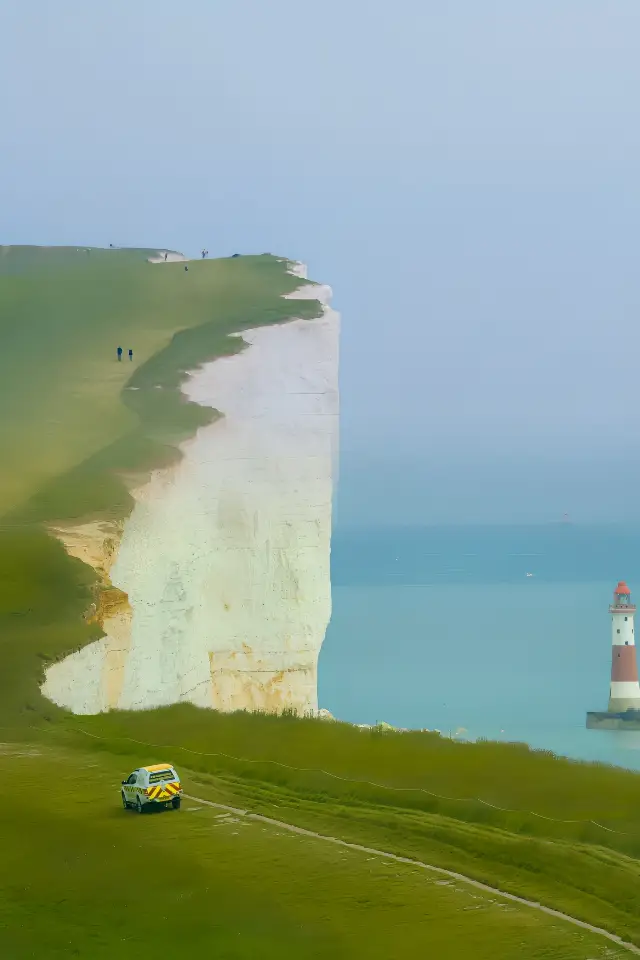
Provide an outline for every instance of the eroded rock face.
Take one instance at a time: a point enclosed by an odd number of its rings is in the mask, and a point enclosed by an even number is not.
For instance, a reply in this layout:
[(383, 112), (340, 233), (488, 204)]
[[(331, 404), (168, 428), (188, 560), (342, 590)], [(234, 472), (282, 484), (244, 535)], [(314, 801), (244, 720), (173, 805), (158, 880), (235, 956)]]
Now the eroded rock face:
[(255, 709), (317, 713), (317, 660), (331, 612), (329, 557), (334, 464), (337, 460), (339, 315), (328, 307), (329, 287), (306, 285), (292, 296), (320, 299), (325, 305), (323, 318), (246, 331), (241, 336), (249, 345), (241, 354), (219, 359), (194, 373), (183, 389), (191, 400), (220, 410), (224, 416), (183, 445), (183, 459), (174, 467), (153, 473), (148, 484), (132, 492), (137, 504), (122, 530), (118, 550), (109, 552), (110, 536), (103, 529), (59, 532), (69, 551), (99, 569), (106, 587), (102, 596), (115, 600), (103, 610), (105, 637), (49, 668), (43, 690), (51, 700), (78, 713), (96, 713), (110, 708), (141, 709), (183, 701), (222, 710)]
[(49, 668), (42, 692), (56, 703), (70, 707), (77, 713), (85, 714), (105, 711), (118, 703), (122, 690), (123, 666), (130, 647), (132, 612), (127, 595), (113, 585), (110, 574), (123, 533), (123, 524), (109, 521), (80, 524), (75, 527), (52, 527), (51, 532), (61, 540), (69, 555), (91, 566), (98, 575), (96, 600), (86, 612), (86, 619), (101, 626), (105, 634), (103, 638)]

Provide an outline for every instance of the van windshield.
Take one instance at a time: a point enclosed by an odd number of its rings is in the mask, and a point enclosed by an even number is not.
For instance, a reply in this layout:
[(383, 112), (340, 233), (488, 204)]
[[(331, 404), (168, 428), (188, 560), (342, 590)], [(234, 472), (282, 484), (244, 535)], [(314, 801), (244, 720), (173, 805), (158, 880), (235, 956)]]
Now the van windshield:
[(165, 781), (175, 780), (178, 778), (172, 769), (165, 769), (167, 770), (152, 772), (149, 776), (149, 784)]

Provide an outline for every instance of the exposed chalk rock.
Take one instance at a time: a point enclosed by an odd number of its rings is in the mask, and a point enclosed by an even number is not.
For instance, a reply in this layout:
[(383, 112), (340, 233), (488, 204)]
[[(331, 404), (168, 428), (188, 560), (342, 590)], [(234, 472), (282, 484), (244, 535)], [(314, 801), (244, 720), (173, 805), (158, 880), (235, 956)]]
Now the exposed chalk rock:
[(307, 279), (308, 273), (307, 265), (301, 262), (295, 261), (289, 261), (288, 264), (287, 272), (294, 276), (298, 277), (302, 279)]
[[(77, 713), (97, 713), (109, 709), (143, 709), (184, 701), (221, 710), (256, 709), (317, 714), (317, 660), (331, 612), (329, 559), (334, 465), (337, 461), (339, 315), (329, 307), (331, 288), (307, 283), (291, 296), (318, 299), (325, 305), (321, 319), (299, 320), (243, 332), (242, 339), (249, 345), (241, 353), (206, 364), (191, 375), (182, 390), (191, 400), (221, 411), (224, 417), (204, 427), (182, 446), (183, 458), (174, 467), (153, 472), (148, 483), (133, 491), (135, 506), (113, 549), (114, 529), (94, 524), (56, 532), (71, 554), (92, 563), (104, 585), (103, 638), (48, 668), (42, 692), (53, 701)], [(290, 273), (307, 275), (302, 265), (289, 264)]]

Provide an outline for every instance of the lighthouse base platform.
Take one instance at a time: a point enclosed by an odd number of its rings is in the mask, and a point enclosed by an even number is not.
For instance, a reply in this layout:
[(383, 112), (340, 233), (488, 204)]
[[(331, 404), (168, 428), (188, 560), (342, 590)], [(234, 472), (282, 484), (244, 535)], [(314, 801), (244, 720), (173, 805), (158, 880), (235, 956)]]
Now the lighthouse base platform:
[(588, 712), (586, 722), (587, 729), (615, 730), (640, 730), (640, 710), (630, 710), (621, 713), (603, 712)]

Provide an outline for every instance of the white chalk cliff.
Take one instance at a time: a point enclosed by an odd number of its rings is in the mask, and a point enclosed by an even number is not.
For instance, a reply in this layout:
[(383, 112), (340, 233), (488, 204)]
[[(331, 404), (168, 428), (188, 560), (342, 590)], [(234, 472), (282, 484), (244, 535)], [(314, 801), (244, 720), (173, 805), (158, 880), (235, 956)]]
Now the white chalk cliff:
[[(78, 714), (94, 714), (110, 709), (144, 709), (184, 701), (219, 710), (256, 709), (317, 713), (317, 660), (331, 613), (330, 550), (333, 480), (338, 438), (338, 362), (339, 316), (329, 305), (331, 291), (327, 286), (304, 284), (292, 297), (319, 299), (324, 305), (321, 319), (297, 320), (241, 333), (248, 346), (236, 355), (215, 360), (192, 373), (182, 389), (191, 401), (222, 411), (223, 416), (182, 445), (182, 458), (176, 466), (154, 472), (147, 484), (133, 491), (136, 506), (123, 525), (93, 523), (55, 531), (71, 554), (92, 564), (106, 585), (99, 613), (105, 636), (48, 668), (42, 691), (50, 700)], [(305, 278), (302, 264), (290, 271)]]

